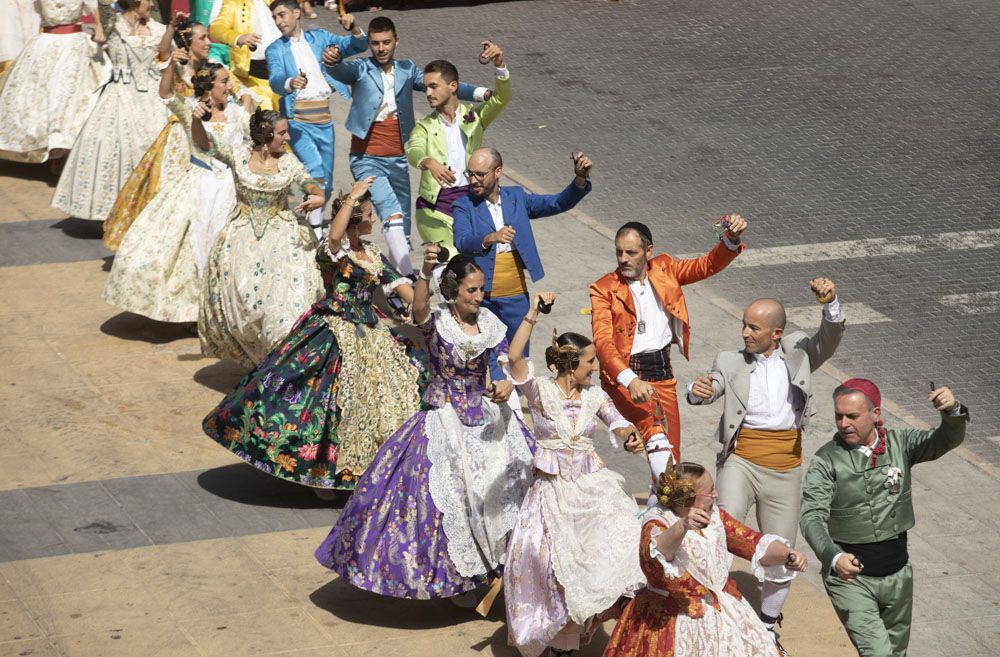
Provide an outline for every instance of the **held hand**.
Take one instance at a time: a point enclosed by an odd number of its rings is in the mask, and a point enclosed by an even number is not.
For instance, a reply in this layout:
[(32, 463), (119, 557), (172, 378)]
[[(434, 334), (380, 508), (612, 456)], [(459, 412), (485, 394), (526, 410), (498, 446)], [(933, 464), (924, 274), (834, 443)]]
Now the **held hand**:
[(786, 569), (798, 572), (805, 572), (808, 565), (808, 561), (806, 557), (803, 553), (793, 549), (789, 549), (785, 564)]
[(438, 263), (438, 255), (440, 252), (442, 247), (436, 243), (429, 243), (425, 245), (424, 258), (421, 271), (426, 276), (430, 276)]
[(295, 207), (294, 212), (302, 214), (307, 213), (322, 207), (324, 203), (324, 196), (321, 194), (309, 194), (299, 205)]
[(448, 166), (428, 157), (425, 161), (425, 166), (439, 184), (443, 186), (453, 185), (456, 180), (455, 174)]
[(507, 380), (502, 380), (500, 381), (496, 381), (491, 384), (491, 389), (489, 396), (492, 401), (499, 404), (507, 401), (510, 397), (514, 389), (514, 384)]
[(836, 288), (834, 282), (828, 278), (824, 277), (816, 277), (809, 282), (810, 287), (819, 302), (825, 304), (831, 302), (836, 296)]
[(949, 412), (959, 405), (952, 391), (947, 386), (941, 386), (928, 393), (928, 398), (932, 403), (935, 409), (942, 412)]
[(339, 63), (341, 57), (339, 47), (331, 44), (324, 49), (322, 58), (324, 66), (332, 67)]
[(190, 56), (187, 49), (183, 48), (177, 48), (172, 51), (171, 56), (171, 61), (179, 65), (183, 65), (187, 64), (190, 60)]
[(628, 386), (628, 392), (633, 403), (644, 403), (650, 400), (653, 394), (653, 388), (651, 384), (636, 377)]
[(572, 157), (574, 164), (574, 173), (578, 181), (583, 180), (585, 182), (590, 175), (592, 167), (592, 162), (588, 156), (582, 152), (574, 152)]
[(706, 528), (710, 522), (711, 518), (708, 512), (703, 509), (696, 507), (690, 507), (688, 511), (680, 520), (686, 530), (697, 530)]
[(306, 87), (308, 82), (306, 76), (301, 73), (290, 79), (289, 85), (292, 90), (300, 90)]
[(691, 392), (696, 398), (704, 400), (711, 398), (714, 394), (714, 389), (712, 383), (712, 379), (711, 375), (705, 375), (697, 378), (693, 383)]
[(350, 13), (346, 13), (339, 16), (338, 21), (345, 30), (349, 32), (353, 30), (356, 21), (354, 15)]
[(633, 425), (624, 429), (624, 431), (628, 431), (627, 436), (624, 441), (624, 447), (629, 453), (636, 454), (641, 454), (644, 450), (644, 443), (637, 428)]
[(746, 220), (740, 214), (729, 215), (729, 226), (727, 232), (735, 237), (739, 237), (746, 229), (748, 225)]
[(853, 554), (847, 553), (842, 553), (833, 565), (834, 572), (842, 579), (846, 581), (853, 581), (863, 572), (863, 566), (859, 560)]
[(212, 112), (209, 106), (206, 102), (202, 101), (196, 104), (192, 111), (193, 118), (203, 121), (209, 120)]
[(352, 201), (359, 201), (369, 190), (376, 178), (375, 176), (369, 176), (361, 180), (355, 181), (349, 194)]
[(481, 42), (483, 50), (479, 57), (480, 64), (488, 64), (491, 60), (496, 68), (504, 68), (503, 50), (497, 45), (489, 40), (485, 40)]
[(237, 47), (244, 46), (254, 49), (261, 43), (261, 39), (260, 35), (253, 33), (249, 34), (244, 34), (239, 36), (236, 41)]

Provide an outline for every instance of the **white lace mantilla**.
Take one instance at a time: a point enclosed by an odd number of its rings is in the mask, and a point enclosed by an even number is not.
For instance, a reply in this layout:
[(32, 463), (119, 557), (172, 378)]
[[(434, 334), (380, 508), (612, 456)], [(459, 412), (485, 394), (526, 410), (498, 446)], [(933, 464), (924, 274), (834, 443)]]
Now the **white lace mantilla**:
[(464, 426), (451, 404), (427, 413), (425, 429), (428, 438), (427, 455), (430, 462), (429, 489), (433, 502), (442, 515), (442, 526), (448, 541), (448, 553), (458, 572), (464, 577), (483, 576), (504, 562), (508, 537), (517, 521), (521, 503), (530, 484), (531, 454), (519, 422), (506, 404), (501, 407), (489, 400), (483, 398), (482, 407), (486, 422), (477, 426)]
[(441, 337), (454, 346), (454, 354), (463, 366), (481, 354), (487, 349), (496, 347), (506, 336), (506, 326), (491, 312), (483, 307), (479, 309), (477, 321), (480, 330), (479, 334), (471, 335), (462, 330), (447, 307), (443, 307), (436, 310), (436, 330)]
[(558, 386), (553, 379), (547, 377), (536, 379), (540, 401), (545, 414), (554, 422), (557, 438), (537, 439), (536, 445), (548, 449), (561, 449), (568, 448), (583, 451), (594, 450), (593, 440), (584, 433), (588, 425), (596, 415), (603, 401), (603, 390), (598, 387), (590, 386), (582, 390), (580, 395), (581, 407), (575, 423), (571, 423), (564, 411), (564, 406)]
[(330, 247), (328, 238), (329, 232), (329, 228), (324, 233), (322, 244), (325, 251), (332, 261), (337, 262), (344, 258), (349, 258), (351, 262), (361, 267), (375, 277), (379, 277), (382, 272), (382, 266), (381, 253), (376, 244), (366, 241), (362, 241), (363, 249), (370, 261), (364, 261), (354, 257), (350, 244), (350, 240), (346, 237), (342, 238), (340, 248), (335, 254)]

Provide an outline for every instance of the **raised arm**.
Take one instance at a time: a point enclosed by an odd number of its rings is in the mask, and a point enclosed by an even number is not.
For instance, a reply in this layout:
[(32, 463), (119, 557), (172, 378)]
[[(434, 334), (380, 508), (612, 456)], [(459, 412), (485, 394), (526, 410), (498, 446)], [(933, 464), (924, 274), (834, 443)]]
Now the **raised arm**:
[(557, 294), (549, 292), (535, 294), (532, 304), (511, 340), (508, 355), (508, 365), (511, 376), (516, 381), (524, 381), (529, 373), (529, 366), (524, 354), (539, 313), (538, 304), (542, 302), (548, 305), (554, 303)]
[(424, 259), (414, 289), (412, 307), (413, 322), (419, 325), (424, 323), (429, 317), (431, 312), (430, 301), (430, 290), (429, 283), (433, 276), (433, 271), (437, 263), (437, 258), (441, 247), (436, 244), (427, 244), (425, 248)]
[(969, 416), (968, 410), (957, 401), (949, 388), (942, 386), (928, 393), (928, 399), (941, 414), (941, 423), (934, 431), (924, 431), (914, 430), (903, 432), (903, 440), (909, 447), (911, 463), (915, 464), (935, 460), (961, 444), (964, 440)]
[(341, 205), (331, 222), (328, 234), (328, 242), (330, 251), (335, 254), (339, 251), (353, 212), (370, 188), (375, 179), (373, 175), (354, 183), (348, 197)]
[(845, 330), (845, 323), (835, 284), (829, 278), (819, 277), (810, 280), (810, 287), (819, 300), (823, 303), (821, 323), (816, 333), (801, 347), (805, 349), (809, 358), (811, 371), (815, 371), (827, 360), (831, 357), (839, 345)]
[(592, 160), (582, 152), (575, 152), (572, 157), (574, 169), (574, 180), (561, 193), (554, 195), (548, 195), (526, 194), (527, 211), (529, 218), (533, 219), (555, 215), (571, 209), (591, 191), (592, 187), (589, 178), (592, 167)]
[(502, 50), (498, 45), (490, 41), (484, 41), (480, 44), (485, 48), (480, 56), (480, 63), (487, 63), (492, 62), (496, 70), (493, 94), (478, 108), (481, 119), (481, 124), (484, 129), (488, 128), (499, 116), (512, 97), (512, 89), (509, 72), (506, 66)]

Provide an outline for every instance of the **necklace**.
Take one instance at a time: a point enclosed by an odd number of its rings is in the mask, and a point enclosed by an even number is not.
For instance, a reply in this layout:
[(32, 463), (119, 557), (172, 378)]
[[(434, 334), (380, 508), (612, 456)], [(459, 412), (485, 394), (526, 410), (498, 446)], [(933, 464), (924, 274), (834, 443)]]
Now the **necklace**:
[[(471, 323), (466, 323), (461, 317), (461, 316), (452, 309), (449, 311), (457, 325), (462, 329), (462, 331), (468, 335), (479, 335), (478, 320)], [(476, 331), (472, 332), (468, 329), (473, 329)]]
[[(646, 329), (646, 323), (642, 317), (642, 302), (637, 302), (636, 307), (637, 325), (636, 330), (639, 335), (644, 334)], [(641, 279), (638, 279), (639, 289), (638, 295), (640, 299), (644, 297), (646, 286), (646, 282), (645, 277)]]
[(575, 391), (574, 387), (571, 386), (570, 393), (565, 392), (562, 385), (558, 379), (555, 379), (556, 386), (563, 398), (567, 400), (571, 400)]

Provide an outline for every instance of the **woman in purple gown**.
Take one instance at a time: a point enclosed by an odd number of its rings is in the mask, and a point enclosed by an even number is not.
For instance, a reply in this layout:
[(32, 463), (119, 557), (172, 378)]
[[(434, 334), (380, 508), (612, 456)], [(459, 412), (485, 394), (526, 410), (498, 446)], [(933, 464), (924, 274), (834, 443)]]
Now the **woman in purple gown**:
[(497, 367), (496, 356), (507, 352), (506, 328), (497, 317), (482, 307), (484, 275), (471, 258), (459, 254), (447, 264), (439, 285), (447, 303), (431, 312), (429, 284), (440, 247), (429, 244), (414, 292), (412, 315), (427, 340), (433, 378), (423, 397), (423, 409), (414, 414), (379, 450), (326, 540), (315, 553), (318, 560), (355, 586), (380, 594), (403, 598), (426, 599), (464, 595), (461, 603), (468, 603), (473, 588), (486, 583), (504, 562), (509, 535), (517, 521), (520, 505), (530, 482), (533, 445), (531, 435), (505, 402), (514, 388)]

